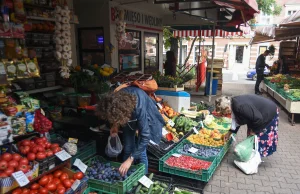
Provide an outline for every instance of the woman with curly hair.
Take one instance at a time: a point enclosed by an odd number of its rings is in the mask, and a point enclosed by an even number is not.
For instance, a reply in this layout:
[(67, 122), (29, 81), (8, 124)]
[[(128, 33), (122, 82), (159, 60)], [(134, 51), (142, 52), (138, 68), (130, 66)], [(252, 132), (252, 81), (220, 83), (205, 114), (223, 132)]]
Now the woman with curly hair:
[(98, 103), (98, 108), (97, 113), (100, 119), (109, 121), (111, 128), (111, 135), (117, 134), (119, 129), (122, 129), (124, 141), (124, 161), (120, 167), (119, 170), (122, 176), (126, 175), (128, 170), (133, 162), (139, 162), (145, 164), (146, 172), (147, 174), (148, 166), (148, 161), (146, 151), (147, 146), (150, 140), (156, 143), (160, 142), (162, 135), (162, 129), (165, 123), (156, 106), (155, 101), (150, 98), (144, 91), (137, 87), (128, 87), (106, 96)]

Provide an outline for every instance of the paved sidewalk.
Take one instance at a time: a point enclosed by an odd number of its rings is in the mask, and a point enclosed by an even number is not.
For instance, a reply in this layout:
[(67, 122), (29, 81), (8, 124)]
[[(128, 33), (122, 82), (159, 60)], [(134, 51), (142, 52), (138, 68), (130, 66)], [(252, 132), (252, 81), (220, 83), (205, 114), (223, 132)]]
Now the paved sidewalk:
[[(299, 137), (300, 131), (300, 126), (299, 122), (293, 127), (288, 121), (287, 115), (283, 110), (280, 112), (279, 135), (279, 141), (277, 151), (271, 156), (263, 159), (264, 163), (260, 165), (258, 174), (252, 175), (246, 175), (234, 166), (233, 161), (233, 147), (231, 147), (230, 151), (225, 157), (213, 176), (205, 188), (204, 194), (269, 194), (273, 193), (288, 194), (300, 194), (300, 141)], [(253, 85), (224, 84), (223, 95), (237, 95), (251, 93), (254, 91)], [(237, 138), (238, 142), (246, 138), (246, 126), (243, 126), (239, 131)], [(192, 99), (195, 101), (201, 100), (196, 97)], [(208, 100), (206, 99), (200, 99), (203, 100)]]

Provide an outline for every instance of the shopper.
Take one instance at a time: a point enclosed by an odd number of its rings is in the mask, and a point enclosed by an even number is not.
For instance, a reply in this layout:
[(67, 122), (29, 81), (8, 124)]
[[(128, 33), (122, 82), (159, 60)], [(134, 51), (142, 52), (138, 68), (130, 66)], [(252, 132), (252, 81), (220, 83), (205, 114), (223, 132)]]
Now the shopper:
[(177, 64), (174, 52), (172, 51), (167, 51), (166, 54), (167, 61), (166, 59), (164, 66), (165, 70), (165, 76), (171, 76), (175, 77), (176, 75), (176, 68)]
[(268, 67), (269, 69), (269, 64), (268, 66), (265, 62), (265, 57), (269, 55), (271, 51), (267, 50), (257, 58), (256, 65), (256, 72), (257, 78), (255, 86), (255, 94), (260, 95), (261, 95), (261, 91), (260, 93), (259, 88), (260, 84), (264, 77), (264, 73), (265, 67)]
[(232, 114), (232, 123), (231, 130), (224, 136), (225, 140), (228, 140), (232, 133), (237, 133), (241, 125), (247, 125), (248, 130), (246, 135), (257, 135), (259, 142), (259, 152), (262, 157), (265, 157), (270, 155), (276, 151), (278, 140), (278, 134), (279, 110), (274, 102), (270, 100), (260, 96), (254, 95), (240, 95), (232, 98), (228, 97), (222, 97), (218, 98), (215, 102), (216, 107), (216, 111), (224, 115), (228, 114)]
[(162, 135), (162, 129), (165, 123), (156, 106), (156, 104), (146, 93), (146, 92), (137, 87), (128, 87), (122, 89), (119, 91), (105, 96), (98, 104), (97, 113), (100, 119), (108, 121), (111, 125), (111, 135), (117, 134), (119, 129), (123, 130), (124, 160), (119, 169), (120, 173), (124, 176), (134, 161), (145, 164), (146, 172), (147, 174), (148, 166), (148, 161), (146, 151), (147, 146), (150, 140), (158, 144), (160, 142)]

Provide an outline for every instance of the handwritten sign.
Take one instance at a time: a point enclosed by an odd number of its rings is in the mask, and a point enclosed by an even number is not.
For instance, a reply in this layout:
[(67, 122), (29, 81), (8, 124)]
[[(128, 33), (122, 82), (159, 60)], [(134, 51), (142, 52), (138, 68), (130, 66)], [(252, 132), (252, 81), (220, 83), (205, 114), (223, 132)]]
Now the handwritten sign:
[(71, 155), (64, 150), (61, 151), (54, 154), (62, 161), (64, 161), (72, 157), (71, 156)]
[(147, 188), (151, 188), (150, 187), (153, 183), (149, 178), (144, 175), (140, 180), (139, 178), (139, 182)]
[(88, 166), (84, 164), (81, 160), (77, 158), (74, 163), (73, 165), (78, 167), (80, 171), (82, 171), (84, 174), (86, 171)]
[(26, 176), (22, 171), (19, 171), (12, 174), (12, 175), (19, 185), (21, 187), (22, 187), (26, 185), (30, 182)]
[(173, 154), (172, 155), (172, 156), (177, 157), (177, 158), (183, 156), (180, 154), (175, 153)]
[(168, 120), (168, 124), (172, 127), (176, 124), (172, 121), (174, 120), (169, 119), (171, 120)]
[(191, 153), (195, 153), (199, 150), (193, 147), (192, 147), (187, 151)]
[(198, 129), (197, 131), (196, 127), (193, 127), (193, 129), (194, 133), (199, 134)]
[(162, 131), (162, 135), (164, 136), (168, 134), (169, 133), (163, 126)]
[(77, 191), (76, 190), (80, 184), (80, 180), (76, 179), (72, 185), (71, 188), (73, 191)]

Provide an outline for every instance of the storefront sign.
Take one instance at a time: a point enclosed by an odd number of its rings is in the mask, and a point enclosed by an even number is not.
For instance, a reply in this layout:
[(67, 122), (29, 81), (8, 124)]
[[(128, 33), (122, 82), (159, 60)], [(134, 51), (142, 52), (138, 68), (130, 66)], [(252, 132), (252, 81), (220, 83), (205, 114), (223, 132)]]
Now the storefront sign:
[[(124, 22), (125, 20), (126, 24), (130, 24), (144, 26), (153, 28), (159, 28), (163, 27), (163, 25), (162, 18), (160, 18), (146, 14), (145, 14), (138, 12), (125, 9), (121, 9), (124, 11)], [(119, 11), (120, 9), (115, 7), (111, 7), (111, 22), (114, 22), (118, 20), (119, 18)]]

